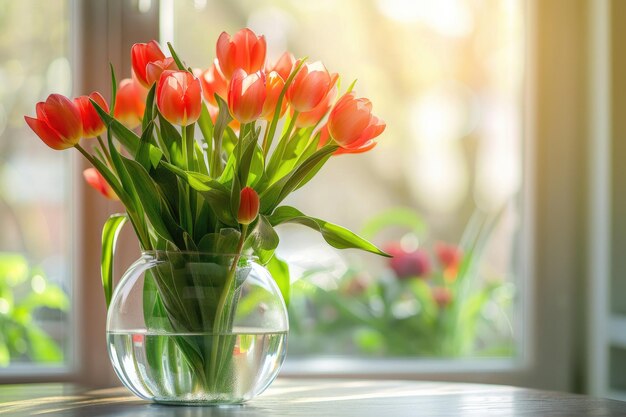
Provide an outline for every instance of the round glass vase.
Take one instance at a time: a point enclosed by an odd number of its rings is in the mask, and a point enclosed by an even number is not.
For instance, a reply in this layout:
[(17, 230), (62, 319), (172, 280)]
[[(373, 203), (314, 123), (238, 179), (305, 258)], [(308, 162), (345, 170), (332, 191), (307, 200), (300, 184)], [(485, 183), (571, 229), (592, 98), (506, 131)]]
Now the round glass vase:
[(125, 386), (139, 397), (160, 403), (190, 405), (213, 405), (242, 403), (262, 393), (276, 377), (285, 357), (288, 328), (288, 319), (284, 300), (270, 273), (252, 257), (194, 252), (149, 251), (144, 253), (127, 271), (116, 288), (109, 307), (107, 319), (107, 334), (109, 355), (116, 373)]

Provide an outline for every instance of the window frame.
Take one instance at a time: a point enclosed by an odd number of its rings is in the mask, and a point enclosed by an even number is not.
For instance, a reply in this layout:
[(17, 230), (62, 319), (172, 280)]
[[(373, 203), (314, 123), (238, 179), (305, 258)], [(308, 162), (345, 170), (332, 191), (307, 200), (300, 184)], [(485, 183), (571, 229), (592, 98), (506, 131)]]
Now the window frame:
[[(559, 390), (577, 390), (576, 377), (583, 366), (583, 350), (586, 334), (577, 330), (588, 312), (576, 308), (584, 299), (586, 253), (585, 207), (590, 195), (585, 179), (589, 156), (584, 151), (589, 140), (587, 129), (588, 118), (587, 95), (580, 87), (588, 85), (589, 79), (586, 72), (589, 29), (586, 14), (593, 0), (554, 0), (550, 2), (528, 0), (526, 4), (527, 22), (526, 85), (524, 112), (524, 188), (522, 192), (523, 219), (521, 288), (522, 303), (516, 308), (526, 320), (519, 326), (522, 355), (511, 363), (452, 360), (390, 360), (374, 361), (370, 359), (323, 363), (315, 359), (304, 362), (291, 361), (286, 364), (282, 376), (302, 376), (396, 378), (498, 383)], [(108, 359), (104, 330), (106, 315), (99, 276), (101, 227), (109, 214), (122, 209), (117, 203), (105, 203), (88, 190), (78, 174), (87, 165), (74, 155), (74, 185), (75, 215), (73, 315), (75, 336), (74, 366), (62, 375), (1, 375), (0, 380), (13, 382), (40, 381), (74, 381), (94, 386), (119, 385)], [(74, 66), (74, 91), (81, 94), (97, 90), (109, 94), (108, 62), (119, 68), (130, 68), (128, 51), (132, 43), (160, 38), (160, 9), (168, 0), (109, 2), (94, 0), (72, 0), (72, 15)], [(133, 261), (136, 253), (133, 238), (122, 239), (118, 252), (121, 265)], [(556, 68), (570, 68), (566, 73)]]

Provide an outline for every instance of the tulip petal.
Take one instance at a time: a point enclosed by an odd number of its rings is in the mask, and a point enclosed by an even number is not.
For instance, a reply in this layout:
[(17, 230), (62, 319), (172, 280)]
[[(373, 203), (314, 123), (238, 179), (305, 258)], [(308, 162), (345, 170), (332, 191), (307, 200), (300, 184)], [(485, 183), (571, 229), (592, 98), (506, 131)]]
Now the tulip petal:
[(25, 116), (25, 121), (38, 137), (39, 136), (43, 142), (51, 148), (57, 150), (61, 150), (69, 148), (74, 146), (63, 141), (56, 131), (48, 126), (46, 123), (39, 120), (31, 117)]
[(62, 95), (56, 94), (51, 94), (41, 107), (41, 111), (45, 114), (45, 119), (48, 125), (53, 128), (63, 137), (70, 140), (79, 140), (82, 135), (82, 123), (80, 113), (72, 101)]

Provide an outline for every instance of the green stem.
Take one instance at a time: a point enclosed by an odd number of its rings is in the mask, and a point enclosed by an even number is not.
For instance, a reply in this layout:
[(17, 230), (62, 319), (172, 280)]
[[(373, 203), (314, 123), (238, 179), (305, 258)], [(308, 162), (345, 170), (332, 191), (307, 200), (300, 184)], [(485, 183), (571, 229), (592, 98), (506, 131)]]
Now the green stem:
[(221, 159), (222, 136), (218, 136), (220, 137), (215, 137), (214, 149), (213, 150), (211, 164), (210, 168), (211, 174), (215, 179), (220, 176), (222, 172)]
[(213, 333), (211, 355), (211, 366), (214, 371), (211, 376), (213, 384), (217, 382), (217, 370), (219, 366), (217, 357), (221, 338), (226, 331), (224, 324), (225, 320), (224, 315), (224, 310), (228, 297), (231, 293), (231, 289), (236, 273), (237, 267), (246, 237), (248, 228), (247, 224), (242, 226), (242, 228), (240, 237), (232, 264), (227, 276), (217, 307), (213, 325)]
[(88, 153), (85, 149), (80, 146), (80, 144), (76, 144), (75, 147), (94, 167), (98, 165), (94, 162), (94, 159), (92, 155)]
[[(190, 185), (186, 184), (183, 186), (184, 190), (184, 196), (185, 200), (184, 207), (180, 207), (184, 211), (184, 215), (180, 217), (185, 220), (183, 226), (183, 227), (192, 238), (193, 236), (193, 224), (191, 208), (191, 195), (192, 191)], [(190, 165), (189, 161), (191, 156), (189, 150), (190, 146), (189, 145), (190, 141), (187, 134), (187, 127), (182, 125), (181, 132), (182, 140), (183, 162), (184, 168), (189, 171)]]
[(270, 129), (270, 121), (267, 121), (266, 124), (263, 141), (262, 144), (262, 148), (264, 152), (264, 156), (268, 154), (267, 153), (266, 149), (268, 149), (268, 141)]
[(97, 139), (102, 149), (109, 164), (109, 166), (113, 166), (113, 164), (111, 156), (108, 149), (105, 145), (101, 137), (98, 134)]

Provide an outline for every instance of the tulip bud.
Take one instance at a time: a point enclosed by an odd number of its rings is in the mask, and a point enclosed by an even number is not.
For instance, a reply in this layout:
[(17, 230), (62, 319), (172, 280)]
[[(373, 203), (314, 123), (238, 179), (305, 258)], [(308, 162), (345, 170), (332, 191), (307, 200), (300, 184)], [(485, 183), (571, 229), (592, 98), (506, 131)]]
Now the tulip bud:
[(183, 126), (189, 125), (196, 122), (200, 116), (202, 100), (200, 80), (187, 71), (171, 71), (167, 70), (162, 73), (157, 86), (156, 95), (157, 106), (163, 117), (171, 123)]
[(140, 125), (142, 121), (145, 109), (145, 103), (147, 92), (145, 88), (135, 79), (126, 78), (121, 81), (117, 90), (114, 111), (114, 116), (123, 124), (130, 129), (132, 129)]
[(251, 30), (246, 28), (237, 32), (232, 38), (228, 33), (224, 32), (219, 36), (216, 47), (216, 55), (219, 62), (219, 66), (226, 79), (229, 80), (238, 68), (242, 69), (248, 74), (253, 73), (262, 69), (265, 62), (266, 50), (266, 42), (264, 36), (258, 36)]
[(240, 197), (240, 201), (237, 219), (239, 223), (243, 225), (247, 225), (251, 223), (255, 220), (258, 215), (260, 206), (260, 201), (259, 197), (257, 193), (252, 187), (246, 187), (241, 190)]
[(87, 96), (81, 96), (74, 99), (74, 103), (80, 111), (83, 127), (83, 137), (88, 138), (92, 138), (101, 135), (105, 130), (104, 124), (99, 116), (90, 99), (96, 102), (104, 111), (109, 112), (109, 107), (102, 95), (96, 91)]
[(89, 185), (93, 188), (99, 192), (105, 197), (112, 200), (120, 200), (116, 194), (98, 170), (94, 168), (88, 168), (83, 171), (84, 178)]
[(56, 150), (61, 150), (73, 147), (79, 142), (83, 134), (81, 114), (76, 105), (69, 99), (59, 94), (50, 94), (45, 102), (38, 102), (36, 106), (36, 118), (25, 116), (25, 121), (29, 126), (42, 140), (48, 146)]
[(374, 147), (376, 143), (372, 140), (382, 133), (386, 126), (382, 120), (372, 114), (372, 104), (367, 98), (355, 98), (355, 93), (348, 93), (338, 100), (333, 108), (329, 116), (328, 123), (329, 132), (332, 138), (341, 146), (343, 153), (361, 153)]
[(261, 115), (267, 94), (265, 83), (265, 74), (260, 71), (250, 74), (241, 69), (237, 69), (234, 73), (230, 83), (228, 95), (228, 105), (231, 113), (234, 118), (241, 123), (248, 123), (258, 119)]
[(154, 39), (148, 43), (137, 43), (132, 46), (131, 51), (131, 60), (132, 68), (139, 82), (145, 87), (152, 87), (148, 80), (146, 69), (148, 64), (157, 61), (161, 61), (165, 59), (165, 57), (158, 44)]

